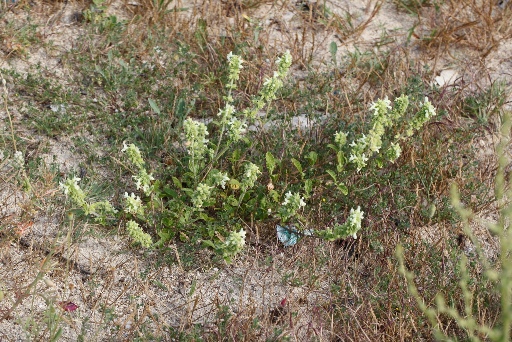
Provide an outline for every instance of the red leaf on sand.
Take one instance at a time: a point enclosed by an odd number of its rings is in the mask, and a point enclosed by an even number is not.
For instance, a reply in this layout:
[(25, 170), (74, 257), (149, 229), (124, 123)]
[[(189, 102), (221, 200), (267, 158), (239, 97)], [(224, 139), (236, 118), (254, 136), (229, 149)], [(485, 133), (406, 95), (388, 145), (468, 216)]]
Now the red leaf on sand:
[(70, 312), (74, 311), (78, 309), (78, 305), (75, 304), (71, 302), (62, 301), (58, 303), (63, 310), (69, 312)]
[(285, 307), (287, 303), (287, 299), (285, 298), (281, 300), (280, 305), (281, 307)]

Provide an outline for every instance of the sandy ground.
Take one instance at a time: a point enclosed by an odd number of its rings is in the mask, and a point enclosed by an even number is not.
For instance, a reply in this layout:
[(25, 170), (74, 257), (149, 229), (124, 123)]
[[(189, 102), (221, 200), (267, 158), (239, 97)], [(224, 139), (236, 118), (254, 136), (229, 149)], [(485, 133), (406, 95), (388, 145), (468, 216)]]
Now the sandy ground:
[[(59, 232), (62, 216), (44, 209), (35, 220), (29, 234), (0, 250), (0, 267), (5, 278), (0, 280), (0, 288), (5, 290), (6, 299), (0, 303), (0, 317), (13, 301), (20, 300), (20, 304), (13, 313), (0, 320), (0, 341), (27, 341), (26, 329), (31, 330), (28, 319), (32, 314), (40, 318), (48, 308), (47, 302), (75, 303), (79, 308), (65, 313), (62, 340), (73, 341), (85, 330), (90, 341), (112, 340), (121, 341), (127, 339), (115, 332), (114, 325), (123, 327), (122, 331), (142, 329), (141, 322), (146, 321), (157, 333), (166, 326), (185, 327), (198, 322), (207, 327), (216, 320), (220, 307), (229, 305), (233, 315), (243, 315), (253, 311), (268, 319), (284, 299), (297, 315), (296, 336), (307, 340), (315, 328), (317, 332), (328, 327), (329, 322), (316, 322), (314, 312), (316, 303), (329, 303), (330, 279), (328, 274), (314, 286), (305, 285), (293, 286), (283, 281), (286, 269), (293, 269), (290, 259), (294, 253), (305, 253), (316, 246), (312, 243), (288, 249), (272, 246), (270, 259), (251, 247), (234, 264), (221, 268), (184, 269), (179, 263), (172, 266), (150, 267), (151, 256), (144, 256), (130, 249), (124, 237), (87, 238), (75, 243)], [(370, 5), (360, 1), (339, 0), (326, 2), (333, 12), (342, 15), (349, 11), (357, 20), (356, 25), (362, 26), (358, 36), (343, 37), (335, 30), (308, 30), (305, 36), (298, 38), (307, 40), (305, 50), (311, 52), (320, 68), (329, 57), (329, 45), (331, 41), (339, 41), (338, 56), (349, 50), (372, 48), (384, 31), (396, 40), (396, 44), (404, 44), (409, 31), (415, 22), (414, 18), (396, 10), (396, 5), (386, 2), (374, 16)], [(30, 64), (42, 63), (60, 79), (64, 79), (68, 71), (59, 64), (59, 54), (72, 48), (82, 29), (73, 19), (74, 14), (81, 9), (81, 4), (44, 4), (40, 6), (61, 6), (40, 28), (44, 41), (53, 43), (53, 50), (43, 49), (31, 51), (25, 59), (0, 59), (1, 68), (12, 68), (22, 73), (28, 72)], [(301, 32), (302, 21), (293, 2), (285, 2), (281, 5), (269, 3), (248, 14), (262, 23), (268, 44), (286, 49), (290, 38)], [(468, 48), (457, 46), (440, 60), (431, 61), (431, 67), (435, 68), (437, 77), (432, 80), (442, 86), (452, 86), (474, 75), (474, 61)], [(508, 86), (512, 86), (512, 39), (498, 41), (496, 48), (480, 60), (478, 67), (486, 71), (482, 82), (487, 84), (497, 79), (503, 80)], [(76, 168), (78, 163), (70, 149), (66, 139), (48, 142), (50, 149), (49, 158), (55, 158), (67, 170)], [(21, 193), (12, 194), (12, 189), (1, 189), (0, 197), (10, 196), (2, 210), (2, 215), (18, 214), (24, 197)], [(43, 278), (36, 286), (38, 295), (22, 301), (24, 288), (16, 288), (15, 284), (29, 285), (38, 275)], [(490, 135), (481, 139), (483, 159), (489, 158), (498, 137)], [(495, 252), (495, 242), (485, 229), (475, 229), (491, 254)], [(440, 227), (420, 227), (422, 237), (427, 240), (437, 237)], [(110, 8), (122, 16), (124, 3), (115, 1)], [(16, 10), (11, 14), (22, 20), (27, 16), (22, 10)], [(51, 259), (47, 258), (52, 245), (57, 246), (57, 252)], [(204, 6), (198, 2), (185, 4), (189, 8)], [(12, 115), (19, 118), (22, 108), (14, 109)], [(485, 220), (494, 220), (496, 215), (486, 215)], [(175, 246), (171, 246), (178, 258), (182, 259)], [(6, 113), (0, 110), (0, 117), (5, 119)], [(223, 32), (211, 32), (213, 38)], [(328, 339), (330, 334), (324, 333), (323, 338)], [(217, 20), (233, 20), (228, 17)], [(81, 227), (85, 230), (95, 227)]]

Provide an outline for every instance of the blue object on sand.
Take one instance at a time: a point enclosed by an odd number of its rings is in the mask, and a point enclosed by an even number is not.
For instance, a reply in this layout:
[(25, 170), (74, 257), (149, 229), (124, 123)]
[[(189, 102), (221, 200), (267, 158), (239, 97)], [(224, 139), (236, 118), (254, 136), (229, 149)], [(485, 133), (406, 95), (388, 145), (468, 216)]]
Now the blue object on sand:
[(284, 226), (276, 225), (276, 230), (278, 239), (285, 247), (289, 247), (295, 245), (299, 240), (303, 236), (309, 236), (313, 235), (313, 230), (311, 229), (306, 230), (302, 233), (298, 231), (295, 227), (291, 226)]

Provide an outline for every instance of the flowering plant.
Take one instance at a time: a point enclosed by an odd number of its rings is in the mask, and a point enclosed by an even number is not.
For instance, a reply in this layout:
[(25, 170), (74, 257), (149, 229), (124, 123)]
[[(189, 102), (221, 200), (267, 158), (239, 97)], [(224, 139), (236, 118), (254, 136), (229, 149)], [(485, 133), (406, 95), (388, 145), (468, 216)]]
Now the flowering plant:
[[(380, 99), (371, 105), (369, 109), (373, 112), (370, 128), (366, 134), (362, 133), (346, 146), (348, 133), (339, 131), (334, 134), (334, 144), (327, 145), (336, 152), (337, 164), (336, 172), (332, 170), (326, 170), (344, 195), (348, 195), (348, 189), (345, 184), (337, 179), (348, 177), (346, 172), (353, 168), (359, 173), (366, 168), (370, 161), (374, 161), (377, 168), (381, 168), (385, 162), (394, 163), (400, 156), (402, 152), (400, 143), (408, 139), (429, 120), (436, 115), (435, 109), (427, 97), (420, 105), (420, 109), (410, 118), (405, 118), (409, 104), (409, 99), (407, 95), (402, 95), (394, 100), (393, 107), (389, 98)], [(394, 131), (399, 131), (394, 135), (390, 133)]]
[[(124, 192), (121, 210), (115, 209), (109, 201), (88, 202), (86, 194), (79, 186), (79, 178), (68, 178), (60, 184), (64, 192), (86, 215), (93, 216), (97, 222), (105, 224), (110, 220), (125, 222), (126, 231), (133, 241), (147, 248), (160, 246), (176, 238), (188, 243), (198, 243), (213, 249), (229, 262), (245, 247), (246, 232), (239, 222), (248, 218), (280, 220), (276, 231), (281, 242), (292, 247), (303, 236), (312, 236), (329, 240), (356, 238), (362, 227), (363, 211), (360, 206), (350, 209), (346, 222), (323, 230), (299, 228), (306, 225), (306, 204), (312, 199), (314, 180), (309, 178), (299, 159), (293, 158), (289, 160), (298, 172), (300, 183), (280, 180), (276, 170), (283, 171), (282, 162), (268, 151), (264, 154), (265, 165), (258, 165), (255, 160), (248, 160), (249, 153), (242, 154), (244, 144), (250, 145), (247, 128), (255, 122), (258, 112), (276, 98), (292, 62), (290, 52), (276, 59), (276, 71), (264, 80), (261, 90), (251, 99), (247, 108), (239, 109), (233, 95), (245, 63), (241, 57), (232, 53), (227, 54), (228, 71), (223, 104), (210, 124), (191, 117), (182, 120), (182, 149), (177, 152), (181, 165), (167, 174), (156, 177), (148, 170), (140, 149), (133, 143), (124, 142), (122, 150), (128, 160), (136, 191)], [(379, 99), (369, 107), (372, 114), (367, 130), (356, 135), (340, 130), (334, 133), (333, 143), (328, 145), (335, 153), (335, 170), (321, 170), (322, 176), (326, 173), (333, 179), (337, 189), (345, 196), (350, 192), (344, 180), (374, 167), (381, 168), (385, 162), (394, 163), (401, 155), (401, 145), (435, 115), (435, 109), (427, 98), (422, 102), (416, 114), (406, 118), (409, 97), (403, 94), (392, 102), (387, 98)], [(306, 157), (313, 166), (320, 155), (310, 150)], [(263, 177), (269, 177), (265, 186), (258, 181)], [(156, 237), (150, 234), (150, 229), (156, 230)], [(275, 185), (284, 186), (280, 191)]]
[[(223, 157), (234, 145), (242, 140), (247, 132), (248, 123), (255, 119), (256, 113), (276, 97), (291, 64), (291, 56), (288, 51), (276, 61), (277, 69), (273, 76), (266, 79), (260, 92), (251, 102), (251, 106), (239, 112), (234, 106), (233, 90), (236, 90), (243, 64), (242, 58), (230, 52), (227, 57), (228, 67), (225, 102), (213, 124), (219, 127), (217, 134), (211, 137), (206, 124), (190, 117), (183, 121), (184, 172), (172, 177), (172, 184), (158, 180), (148, 171), (140, 150), (135, 144), (125, 142), (122, 149), (133, 168), (133, 179), (139, 194), (124, 192), (123, 209), (119, 214), (109, 201), (87, 203), (85, 192), (78, 186), (79, 178), (69, 178), (60, 184), (66, 195), (88, 215), (95, 216), (97, 220), (105, 223), (107, 218), (121, 218), (121, 214), (126, 217), (126, 231), (133, 240), (146, 248), (159, 245), (177, 236), (184, 241), (194, 240), (212, 248), (229, 261), (244, 248), (246, 231), (234, 222), (238, 208), (244, 203), (252, 201), (253, 191), (262, 172), (259, 166), (249, 161), (243, 163), (243, 170), (236, 172), (236, 168), (232, 168), (233, 175), (216, 167), (227, 161)], [(292, 197), (284, 204), (286, 215), (291, 216), (299, 209)], [(150, 227), (156, 227), (159, 239), (156, 243), (145, 230)], [(220, 212), (221, 217), (215, 217), (215, 211)], [(299, 200), (299, 207), (303, 204), (303, 200)]]

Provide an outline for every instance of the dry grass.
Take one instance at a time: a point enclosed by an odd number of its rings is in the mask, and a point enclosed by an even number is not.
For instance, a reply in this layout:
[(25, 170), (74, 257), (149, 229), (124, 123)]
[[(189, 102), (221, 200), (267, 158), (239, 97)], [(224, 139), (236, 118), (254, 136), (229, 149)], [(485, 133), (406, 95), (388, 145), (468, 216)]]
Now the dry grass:
[[(63, 19), (92, 7), (89, 1), (42, 2), (38, 4), (20, 0), (15, 4), (1, 3), (0, 37), (4, 42), (1, 68), (36, 72), (26, 68), (39, 53), (59, 60), (55, 68), (42, 73), (64, 83), (78, 99), (65, 92), (57, 93), (79, 108), (70, 120), (80, 120), (72, 135), (63, 130), (46, 135), (23, 119), (32, 115), (22, 107), (24, 101), (44, 110), (61, 98), (52, 98), (48, 86), (13, 83), (22, 79), (12, 74), (6, 76), (10, 94), (5, 98), (13, 116), (17, 146), (13, 148), (10, 128), (0, 131), (2, 147), (10, 156), (17, 150), (24, 150), (30, 188), (29, 192), (23, 174), (10, 166), (8, 160), (0, 161), (0, 296), (0, 340), (47, 340), (61, 333), (62, 340), (139, 340), (280, 341), (414, 341), (434, 339), (426, 319), (408, 293), (404, 278), (399, 273), (394, 253), (398, 242), (406, 246), (406, 266), (416, 274), (416, 284), (428, 304), (440, 291), (450, 298), (454, 307), (462, 307), (463, 299), (458, 285), (457, 258), (465, 249), (465, 239), (448, 206), (450, 184), (457, 183), (475, 211), (491, 215), (495, 209), (491, 192), (496, 169), (493, 154), (477, 155), (473, 149), (481, 141), (492, 141), (506, 100), (498, 85), (496, 70), (488, 68), (503, 41), (510, 45), (512, 30), (511, 6), (501, 9), (488, 1), (447, 1), (439, 6), (414, 6), (415, 15), (403, 20), (411, 24), (397, 33), (377, 24), (390, 17), (404, 18), (402, 2), (369, 1), (356, 7), (346, 0), (335, 3), (243, 0), (211, 1), (106, 0), (107, 14), (126, 21), (124, 31), (76, 20), (67, 24)], [(42, 157), (48, 154), (46, 141), (67, 133), (74, 140), (96, 119), (95, 104), (99, 102), (110, 115), (123, 111), (130, 93), (123, 87), (110, 92), (102, 88), (106, 83), (92, 70), (90, 75), (74, 67), (87, 57), (100, 67), (111, 51), (117, 51), (112, 60), (146, 61), (165, 76), (170, 67), (190, 62), (178, 52), (186, 45), (199, 67), (177, 70), (161, 94), (161, 103), (173, 93), (168, 116), (171, 123), (179, 122), (180, 95), (195, 104), (190, 115), (201, 117), (215, 116), (222, 103), (222, 71), (229, 51), (239, 51), (247, 61), (237, 99), (246, 104), (272, 68), (271, 61), (286, 48), (293, 54), (293, 85), (276, 104), (276, 112), (297, 116), (308, 110), (315, 115), (334, 113), (333, 125), (340, 123), (354, 124), (367, 114), (367, 105), (377, 98), (409, 92), (420, 99), (427, 95), (443, 115), (422, 132), (420, 145), (404, 146), (400, 163), (389, 169), (387, 182), (368, 184), (362, 192), (376, 191), (370, 198), (359, 197), (368, 210), (361, 239), (330, 243), (310, 239), (286, 249), (274, 239), (274, 222), (244, 221), (250, 241), (246, 252), (230, 266), (219, 262), (212, 253), (177, 240), (158, 251), (142, 251), (128, 244), (120, 227), (101, 228), (64, 209), (64, 199), (58, 191), (58, 181), (66, 172)], [(322, 126), (310, 131), (290, 131), (283, 127), (278, 137), (262, 130), (254, 143), (264, 150), (282, 144), (282, 136), (295, 135), (300, 137), (282, 148), (282, 156), (302, 156), (313, 140), (324, 146), (332, 136), (333, 126)], [(87, 162), (81, 164), (91, 184), (109, 179), (112, 185), (128, 176), (101, 164), (106, 157), (118, 158), (109, 151), (92, 155), (92, 145), (76, 144), (74, 152)], [(474, 270), (477, 320), (493, 325), (499, 314), (497, 295), (480, 282), (477, 262), (470, 266)], [(308, 215), (310, 222), (326, 225), (347, 215), (348, 207), (326, 215), (331, 189), (320, 185), (313, 196), (315, 208)], [(430, 86), (439, 71), (449, 66), (457, 69), (459, 76), (453, 85), (438, 89)], [(174, 166), (171, 137), (164, 140), (151, 163)], [(450, 318), (439, 315), (440, 329), (463, 340), (466, 334)], [(50, 44), (50, 40), (68, 39), (62, 32), (72, 29), (73, 50)], [(85, 137), (103, 147), (120, 138), (99, 135)], [(329, 51), (330, 42), (337, 42), (339, 65), (333, 69)], [(29, 16), (37, 26), (33, 32), (15, 18)], [(98, 89), (95, 103), (89, 103), (89, 87)], [(416, 198), (400, 209), (399, 204), (409, 193)], [(437, 208), (436, 217), (427, 217), (431, 204)], [(77, 311), (66, 311), (68, 301), (78, 305)], [(290, 171), (288, 183), (299, 182), (297, 175)], [(120, 198), (120, 188), (111, 191), (112, 198)], [(140, 109), (144, 104), (136, 103), (131, 109)], [(409, 171), (400, 179), (399, 170)], [(165, 52), (155, 55), (155, 48)]]

